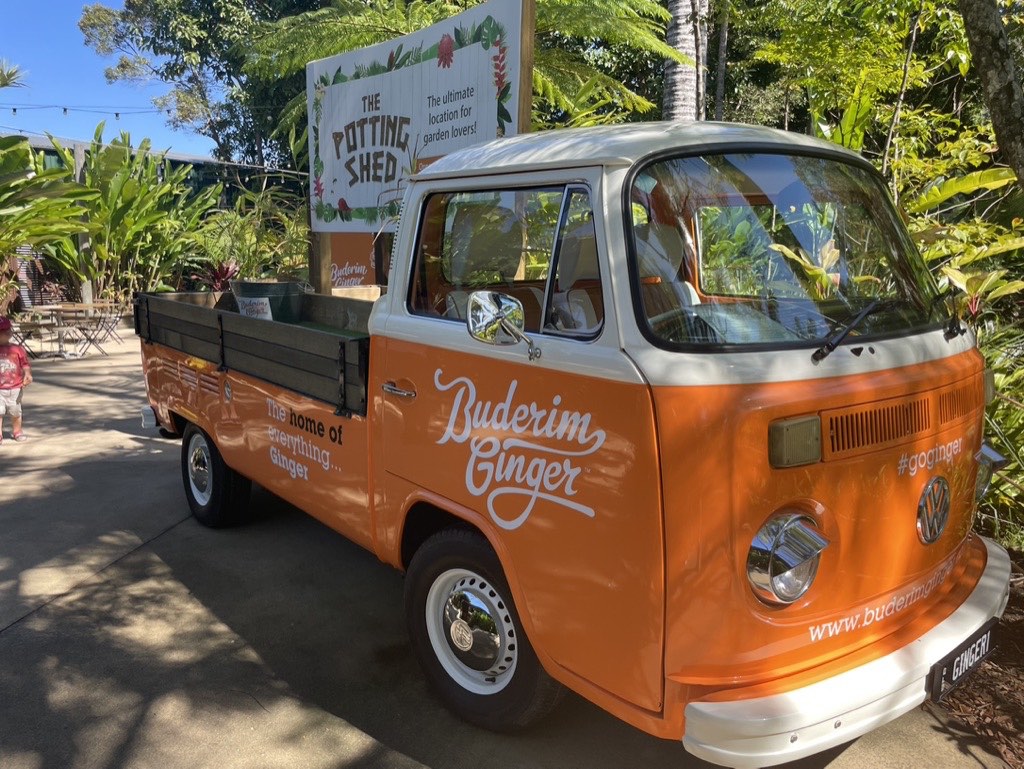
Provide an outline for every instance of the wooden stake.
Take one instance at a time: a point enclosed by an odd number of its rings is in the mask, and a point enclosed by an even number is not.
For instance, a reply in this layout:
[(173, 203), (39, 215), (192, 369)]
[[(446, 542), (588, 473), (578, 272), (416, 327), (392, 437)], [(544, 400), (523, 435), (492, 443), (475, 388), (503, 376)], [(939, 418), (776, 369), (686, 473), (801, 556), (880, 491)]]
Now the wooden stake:
[(536, 12), (535, 0), (522, 0), (520, 68), (518, 115), (518, 131), (525, 134), (531, 130), (532, 122), (532, 79), (534, 59)]

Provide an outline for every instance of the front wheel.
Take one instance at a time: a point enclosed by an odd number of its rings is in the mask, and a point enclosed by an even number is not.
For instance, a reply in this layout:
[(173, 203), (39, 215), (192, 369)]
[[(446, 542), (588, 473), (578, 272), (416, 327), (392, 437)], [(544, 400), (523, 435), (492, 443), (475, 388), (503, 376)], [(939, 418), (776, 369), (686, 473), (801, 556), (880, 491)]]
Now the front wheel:
[(200, 523), (215, 528), (237, 524), (243, 520), (248, 506), (251, 484), (249, 480), (227, 467), (211, 438), (197, 426), (189, 424), (183, 433), (182, 440), (181, 468), (185, 492), (192, 513)]
[(406, 577), (405, 604), (411, 640), (430, 684), (445, 705), (465, 720), (493, 731), (510, 731), (527, 726), (548, 714), (560, 698), (562, 689), (541, 666), (522, 628), (499, 562), (486, 540), (473, 531), (449, 529), (432, 536), (414, 555)]

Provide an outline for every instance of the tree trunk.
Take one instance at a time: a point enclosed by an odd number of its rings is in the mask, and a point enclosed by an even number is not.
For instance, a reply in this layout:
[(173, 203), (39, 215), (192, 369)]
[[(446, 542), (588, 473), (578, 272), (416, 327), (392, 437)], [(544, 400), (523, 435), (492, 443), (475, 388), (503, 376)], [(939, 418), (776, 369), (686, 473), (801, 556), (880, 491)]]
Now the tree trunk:
[(724, 114), (725, 83), (727, 67), (728, 38), (729, 24), (729, 0), (721, 0), (719, 23), (718, 58), (716, 70), (715, 107), (715, 121), (722, 121)]
[(972, 64), (982, 84), (997, 141), (1005, 159), (1018, 178), (1018, 184), (1024, 184), (1024, 94), (1016, 73), (1005, 28), (995, 0), (959, 0), (972, 58)]
[(708, 0), (667, 0), (672, 19), (666, 32), (667, 43), (681, 52), (689, 61), (685, 64), (672, 61), (666, 63), (663, 100), (663, 119), (687, 122), (704, 119), (704, 89), (703, 85), (706, 56), (705, 43)]

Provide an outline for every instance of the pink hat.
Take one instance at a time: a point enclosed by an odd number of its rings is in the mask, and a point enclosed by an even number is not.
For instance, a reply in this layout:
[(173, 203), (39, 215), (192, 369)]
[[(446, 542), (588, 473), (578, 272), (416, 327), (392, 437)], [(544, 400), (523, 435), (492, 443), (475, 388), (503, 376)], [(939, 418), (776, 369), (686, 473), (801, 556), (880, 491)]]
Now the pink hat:
[(8, 318), (4, 317), (0, 317), (0, 332), (4, 332), (12, 330), (12, 323)]

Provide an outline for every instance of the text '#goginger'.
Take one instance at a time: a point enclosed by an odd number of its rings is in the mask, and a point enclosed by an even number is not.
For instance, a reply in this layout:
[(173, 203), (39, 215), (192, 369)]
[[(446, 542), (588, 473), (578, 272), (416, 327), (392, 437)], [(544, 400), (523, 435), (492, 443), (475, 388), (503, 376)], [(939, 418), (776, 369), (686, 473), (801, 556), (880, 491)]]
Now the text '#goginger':
[[(570, 499), (577, 494), (576, 480), (583, 469), (575, 463), (579, 458), (594, 454), (605, 442), (606, 432), (592, 427), (592, 414), (561, 408), (562, 396), (554, 394), (549, 407), (515, 400), (518, 380), (511, 381), (505, 398), (501, 401), (478, 400), (475, 383), (467, 377), (458, 377), (447, 383), (442, 381), (442, 369), (435, 371), (435, 385), (439, 392), (453, 392), (452, 410), (445, 430), (437, 444), (469, 444), (470, 455), (466, 466), (465, 481), (467, 489), (474, 496), (486, 496), (488, 511), (496, 524), (507, 530), (517, 529), (527, 521), (539, 499), (551, 502), (590, 517), (595, 515), (593, 508)], [(495, 501), (501, 497), (526, 497), (521, 509), (516, 505), (510, 514), (495, 510)]]

